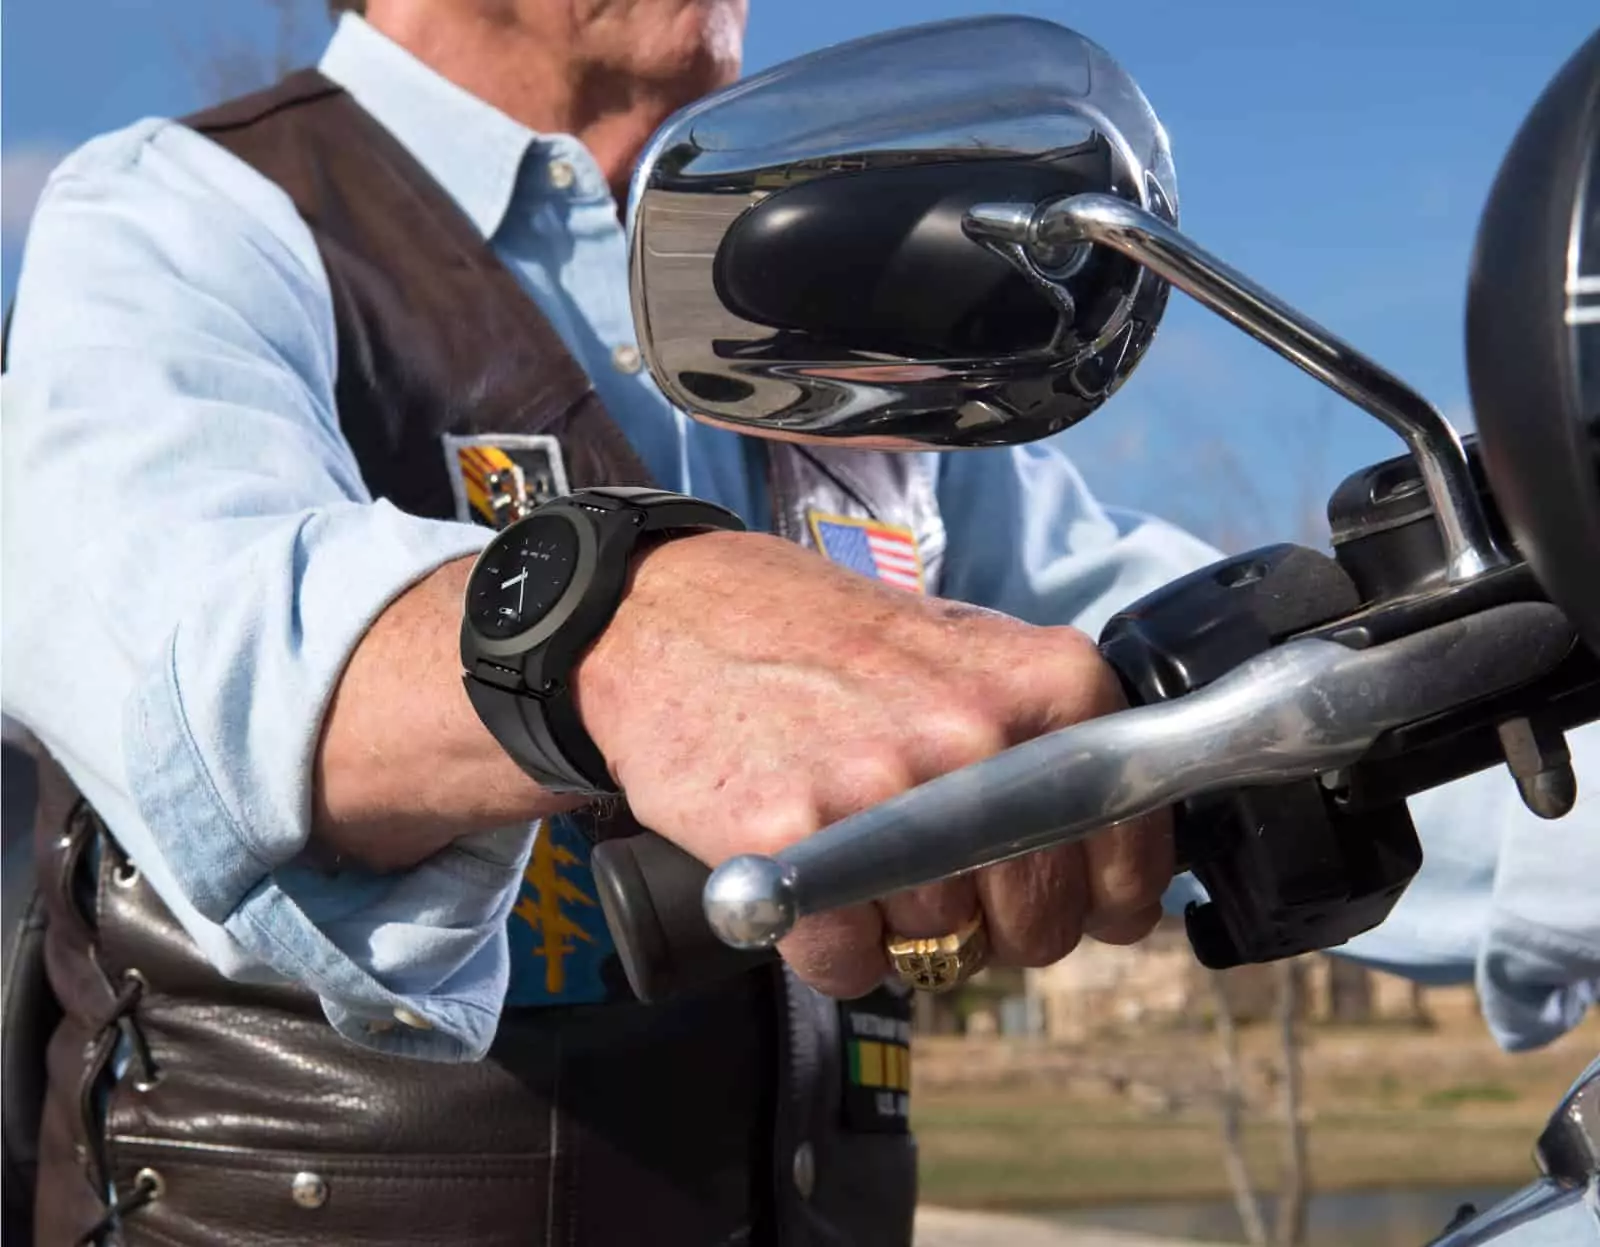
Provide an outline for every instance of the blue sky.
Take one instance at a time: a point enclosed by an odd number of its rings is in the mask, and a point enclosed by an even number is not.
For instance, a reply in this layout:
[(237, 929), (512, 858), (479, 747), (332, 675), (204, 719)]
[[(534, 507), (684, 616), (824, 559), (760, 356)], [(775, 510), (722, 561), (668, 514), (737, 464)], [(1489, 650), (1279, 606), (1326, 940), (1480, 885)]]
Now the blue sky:
[[(829, 42), (920, 21), (990, 11), (1028, 12), (1074, 27), (1107, 47), (1139, 80), (1173, 135), (1185, 231), (1414, 383), (1457, 422), (1469, 424), (1461, 331), (1465, 272), (1478, 213), (1505, 146), (1540, 89), (1596, 25), (1595, 0), (1347, 0), (1318, 4), (1263, 0), (1143, 0), (993, 4), (983, 0), (753, 0), (746, 66), (755, 70)], [(1146, 362), (1108, 407), (1067, 435), (1067, 444), (1103, 497), (1164, 514), (1232, 545), (1297, 536), (1344, 473), (1400, 449), (1392, 434), (1180, 296), (1175, 299)], [(4, 285), (9, 290), (32, 196), (49, 165), (79, 141), (146, 115), (177, 115), (205, 101), (220, 57), (259, 71), (278, 44), (279, 12), (265, 0), (9, 0), (4, 9), (3, 76), (0, 80)], [(300, 0), (290, 41), (309, 59), (327, 31), (319, 0)]]

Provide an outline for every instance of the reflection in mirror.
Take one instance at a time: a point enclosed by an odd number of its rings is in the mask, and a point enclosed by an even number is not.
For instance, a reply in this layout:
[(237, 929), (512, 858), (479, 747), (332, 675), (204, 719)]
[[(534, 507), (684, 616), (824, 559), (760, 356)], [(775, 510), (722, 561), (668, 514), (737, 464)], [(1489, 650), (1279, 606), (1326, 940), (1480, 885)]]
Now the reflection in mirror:
[(1101, 48), (1072, 31), (1042, 20), (1005, 17), (936, 23), (836, 46), (782, 65), (708, 97), (670, 119), (652, 142), (635, 177), (629, 211), (633, 306), (640, 343), (653, 375), (671, 401), (703, 420), (770, 437), (884, 447), (957, 447), (1029, 441), (1062, 430), (1097, 409), (1141, 359), (1165, 307), (1167, 285), (1129, 259), (1101, 247), (1068, 247), (1056, 256), (974, 239), (961, 224), (972, 205), (998, 201), (1035, 203), (1085, 191), (1113, 193), (1177, 223), (1177, 192), (1167, 136), (1136, 84)]

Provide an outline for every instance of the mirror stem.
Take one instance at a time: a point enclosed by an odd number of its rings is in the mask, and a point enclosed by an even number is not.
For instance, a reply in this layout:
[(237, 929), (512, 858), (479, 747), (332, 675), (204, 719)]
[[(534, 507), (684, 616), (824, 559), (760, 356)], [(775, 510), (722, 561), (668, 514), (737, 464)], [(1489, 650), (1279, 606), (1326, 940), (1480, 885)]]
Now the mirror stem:
[(1443, 415), (1414, 390), (1378, 364), (1198, 246), (1153, 214), (1117, 196), (1090, 192), (1031, 206), (1011, 204), (976, 204), (964, 217), (969, 234), (1023, 245), (1036, 261), (1077, 243), (1096, 242), (1120, 252), (1177, 287), (1388, 426), (1403, 439), (1416, 460), (1441, 531), (1451, 583), (1465, 582), (1507, 563), (1492, 540), (1459, 437)]

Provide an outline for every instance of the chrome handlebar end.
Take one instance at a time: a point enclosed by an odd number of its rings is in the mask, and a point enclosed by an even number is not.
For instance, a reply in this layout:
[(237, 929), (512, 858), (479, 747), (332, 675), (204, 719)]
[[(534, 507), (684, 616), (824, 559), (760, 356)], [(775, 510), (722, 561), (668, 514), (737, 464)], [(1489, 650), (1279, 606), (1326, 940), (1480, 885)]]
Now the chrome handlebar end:
[(751, 950), (771, 947), (792, 929), (799, 917), (793, 870), (773, 858), (744, 854), (727, 860), (713, 872), (702, 895), (705, 915), (716, 936), (733, 948)]

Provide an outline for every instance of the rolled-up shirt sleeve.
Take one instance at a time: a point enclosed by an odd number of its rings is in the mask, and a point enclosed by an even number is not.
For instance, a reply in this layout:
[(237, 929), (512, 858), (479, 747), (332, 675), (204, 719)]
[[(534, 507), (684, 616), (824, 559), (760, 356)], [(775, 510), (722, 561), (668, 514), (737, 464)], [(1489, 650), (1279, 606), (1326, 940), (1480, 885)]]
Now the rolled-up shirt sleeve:
[(1515, 1051), (1541, 1047), (1578, 1025), (1600, 998), (1600, 764), (1600, 724), (1588, 724), (1567, 734), (1580, 795), (1571, 813), (1558, 820), (1543, 820), (1526, 809), (1506, 768), (1493, 768), (1410, 798), (1409, 804), (1424, 850), (1424, 865), (1385, 923), (1349, 942), (1341, 954), (1427, 983), (1474, 982), (1486, 1022), (1501, 1047)]
[(334, 411), (335, 335), (327, 280), (311, 236), (283, 192), (220, 148), (178, 125), (153, 120), (95, 141), (69, 158), (50, 180), (34, 217), (19, 279), (4, 385), (4, 703), (58, 758), (212, 961), (233, 978), (289, 978), (317, 992), (332, 1023), (356, 1042), (435, 1060), (475, 1059), (486, 1050), (497, 1024), (508, 971), (504, 927), (533, 831), (521, 826), (475, 835), (404, 874), (328, 873), (307, 867), (314, 753), (326, 705), (352, 649), (387, 603), (439, 565), (480, 550), (487, 533), (476, 526), (417, 518), (369, 495)]

